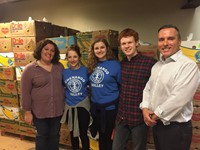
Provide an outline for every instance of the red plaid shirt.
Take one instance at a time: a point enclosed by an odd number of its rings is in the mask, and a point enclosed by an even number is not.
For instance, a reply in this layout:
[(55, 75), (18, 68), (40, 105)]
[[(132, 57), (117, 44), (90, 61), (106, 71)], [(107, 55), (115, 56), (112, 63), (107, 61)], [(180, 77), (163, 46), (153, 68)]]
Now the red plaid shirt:
[(145, 56), (144, 56), (139, 53), (130, 60), (129, 62), (127, 58), (126, 58), (121, 61), (121, 81), (120, 96), (118, 112), (117, 117), (116, 119), (117, 123), (122, 122), (124, 125), (135, 126), (142, 123), (143, 121), (143, 117), (142, 112), (139, 107), (140, 102), (141, 104), (143, 94), (143, 90), (150, 76), (152, 66), (155, 64), (156, 60), (152, 58)]

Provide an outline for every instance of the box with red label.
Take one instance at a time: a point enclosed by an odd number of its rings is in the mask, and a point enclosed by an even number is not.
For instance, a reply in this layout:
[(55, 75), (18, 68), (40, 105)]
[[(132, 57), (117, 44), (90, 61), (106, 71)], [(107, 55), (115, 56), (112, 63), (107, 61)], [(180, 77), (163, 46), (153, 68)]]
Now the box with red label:
[(12, 38), (0, 38), (0, 52), (4, 52), (2, 53), (7, 52), (12, 52), (11, 39)]
[(36, 131), (35, 126), (30, 125), (22, 121), (19, 122), (19, 127), (20, 135), (24, 135), (30, 137), (35, 137), (36, 135)]
[(14, 62), (15, 66), (25, 66), (30, 63), (34, 61), (35, 59), (33, 56), (33, 52), (14, 52)]
[(26, 51), (34, 51), (36, 48), (36, 38), (34, 37), (12, 37), (12, 48), (13, 52)]
[(7, 132), (12, 133), (19, 134), (19, 122), (14, 120), (4, 119), (5, 118), (0, 118), (0, 126), (1, 132)]
[(16, 78), (15, 72), (15, 68), (13, 67), (2, 67), (1, 65), (0, 70), (0, 79), (9, 80), (15, 80)]
[(193, 97), (193, 104), (196, 108), (196, 106), (199, 107), (200, 107), (200, 89), (198, 87), (197, 91), (196, 91), (194, 96)]
[(37, 21), (31, 20), (33, 21), (17, 21), (11, 22), (11, 31), (12, 37), (18, 36), (22, 37), (20, 36), (41, 36), (45, 38), (53, 36), (52, 35), (52, 27), (51, 23), (45, 22)]
[(18, 95), (17, 88), (17, 84), (16, 80), (0, 80), (0, 105), (10, 106), (13, 107), (17, 107), (19, 106)]
[(192, 123), (193, 127), (195, 127), (200, 128), (200, 107), (194, 107), (194, 109), (192, 119)]
[(193, 128), (193, 132), (191, 145), (190, 149), (193, 150), (199, 150), (200, 148), (200, 129), (198, 128)]
[(11, 24), (9, 23), (0, 23), (0, 37), (11, 37)]

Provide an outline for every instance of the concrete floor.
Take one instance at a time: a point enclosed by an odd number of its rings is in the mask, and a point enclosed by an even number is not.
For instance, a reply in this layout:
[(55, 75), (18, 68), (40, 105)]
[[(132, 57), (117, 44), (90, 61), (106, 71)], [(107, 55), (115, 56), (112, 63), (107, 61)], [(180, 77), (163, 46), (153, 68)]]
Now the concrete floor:
[[(0, 132), (0, 150), (35, 150), (35, 145), (34, 138), (27, 137), (23, 137), (23, 138), (18, 135), (10, 133), (1, 133), (1, 130)], [(90, 139), (91, 149), (94, 150), (98, 150), (98, 146), (97, 141)], [(72, 149), (68, 146), (64, 145), (60, 145), (60, 149), (58, 150), (70, 150)]]
[[(23, 139), (18, 135), (13, 134), (9, 133), (5, 133), (2, 135), (1, 133), (0, 138), (0, 150), (35, 150), (35, 143), (33, 138), (28, 138), (26, 137)], [(71, 150), (70, 147), (65, 146), (65, 145), (63, 146), (61, 145), (59, 150)]]

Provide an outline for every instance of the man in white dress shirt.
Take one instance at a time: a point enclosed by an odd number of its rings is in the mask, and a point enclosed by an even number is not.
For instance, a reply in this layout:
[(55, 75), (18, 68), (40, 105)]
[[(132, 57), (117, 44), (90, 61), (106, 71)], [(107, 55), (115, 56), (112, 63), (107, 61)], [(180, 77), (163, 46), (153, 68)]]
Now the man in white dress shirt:
[(194, 61), (183, 55), (180, 49), (181, 39), (180, 33), (178, 28), (172, 25), (163, 25), (158, 31), (158, 48), (161, 54), (160, 59), (152, 68), (151, 76), (143, 92), (143, 100), (140, 106), (143, 112), (144, 120), (147, 126), (153, 127), (153, 134), (156, 150), (189, 150), (191, 142), (192, 134), (192, 125), (191, 120), (193, 112), (193, 105), (192, 100), (198, 86), (199, 86), (200, 76), (199, 70), (196, 63)]

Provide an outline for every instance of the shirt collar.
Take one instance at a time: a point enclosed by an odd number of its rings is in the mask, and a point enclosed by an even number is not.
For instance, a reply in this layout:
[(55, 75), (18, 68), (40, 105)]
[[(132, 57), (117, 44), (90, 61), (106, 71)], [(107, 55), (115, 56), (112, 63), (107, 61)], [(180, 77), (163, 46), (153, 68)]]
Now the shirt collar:
[(163, 63), (164, 62), (177, 61), (183, 54), (181, 50), (178, 51), (174, 54), (165, 60), (164, 60), (162, 55), (160, 55), (160, 59)]

